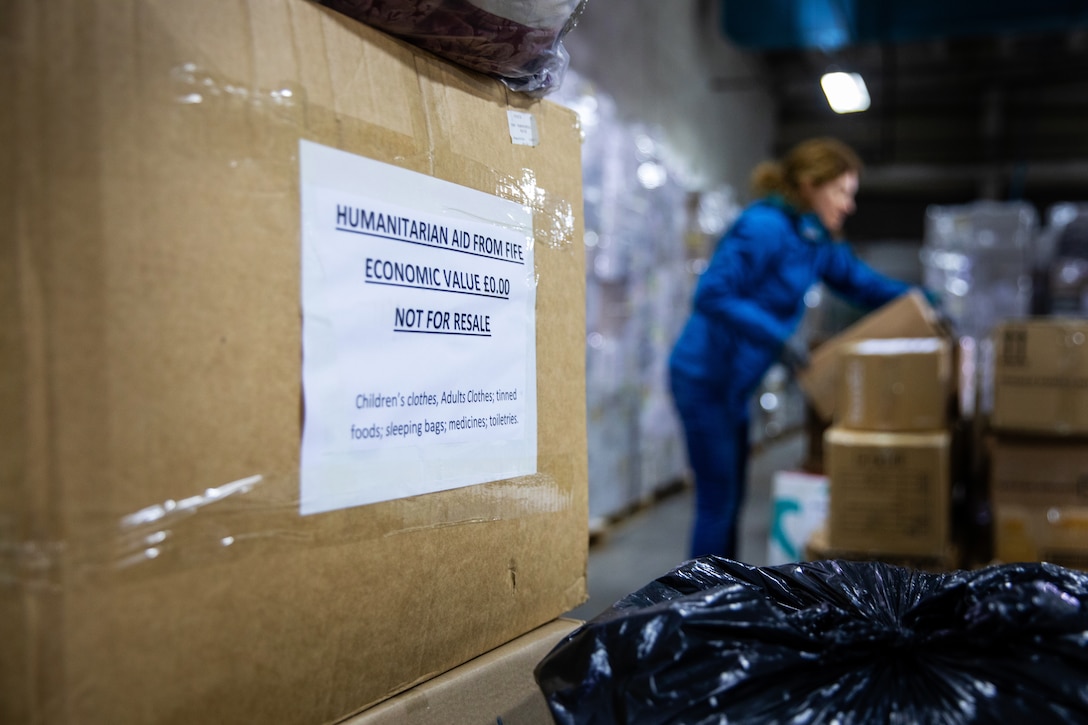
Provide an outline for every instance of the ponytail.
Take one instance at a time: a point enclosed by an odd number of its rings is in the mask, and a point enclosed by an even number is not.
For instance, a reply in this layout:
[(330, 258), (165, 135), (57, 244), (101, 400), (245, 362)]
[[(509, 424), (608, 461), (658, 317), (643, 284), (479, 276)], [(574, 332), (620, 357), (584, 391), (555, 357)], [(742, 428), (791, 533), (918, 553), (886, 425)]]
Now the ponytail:
[(832, 138), (814, 138), (800, 143), (792, 148), (780, 161), (763, 161), (753, 171), (751, 177), (752, 190), (759, 198), (772, 194), (779, 194), (796, 207), (802, 208), (801, 189), (803, 181), (818, 186), (834, 179), (849, 171), (860, 172), (863, 165), (856, 153), (844, 143)]

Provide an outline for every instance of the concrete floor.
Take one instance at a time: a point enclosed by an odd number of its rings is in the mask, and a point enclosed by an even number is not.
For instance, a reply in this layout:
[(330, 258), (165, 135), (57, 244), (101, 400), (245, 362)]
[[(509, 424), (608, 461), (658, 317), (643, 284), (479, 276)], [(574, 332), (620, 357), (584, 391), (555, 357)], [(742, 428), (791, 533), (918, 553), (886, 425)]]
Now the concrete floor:
[[(684, 488), (616, 524), (590, 548), (588, 567), (589, 600), (565, 616), (583, 620), (591, 619), (625, 596), (680, 565), (687, 558), (689, 537), (693, 514), (693, 491), (689, 488)], [(799, 468), (805, 452), (803, 437), (798, 434), (785, 437), (755, 453), (750, 460), (749, 489), (742, 513), (739, 558), (744, 562), (760, 566), (767, 564), (767, 548), (770, 519), (771, 480), (775, 471)]]

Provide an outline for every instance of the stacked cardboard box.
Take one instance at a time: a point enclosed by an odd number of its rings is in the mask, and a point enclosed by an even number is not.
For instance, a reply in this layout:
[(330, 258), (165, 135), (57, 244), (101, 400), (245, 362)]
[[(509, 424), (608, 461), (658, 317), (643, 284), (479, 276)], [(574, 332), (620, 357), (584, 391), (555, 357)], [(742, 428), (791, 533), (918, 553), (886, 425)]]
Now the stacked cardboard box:
[(994, 523), (994, 556), (1001, 561), (1047, 561), (1081, 567), (1088, 565), (1088, 320), (1069, 318), (1039, 318), (1004, 323), (995, 330), (995, 394), (989, 445), (990, 493)]
[(834, 418), (843, 378), (843, 353), (854, 342), (870, 339), (905, 338), (921, 338), (945, 335), (936, 314), (920, 292), (913, 291), (865, 316), (819, 345), (813, 353), (810, 365), (797, 378), (807, 400), (804, 423), (806, 431), (806, 456), (803, 468), (809, 473), (824, 474), (826, 470), (824, 441), (825, 435)]
[(950, 528), (950, 434), (948, 430), (951, 368), (949, 343), (941, 337), (905, 339), (865, 340), (851, 344), (841, 351), (842, 380), (833, 426), (825, 433), (825, 451), (830, 488), (830, 505), (827, 544), (830, 552), (881, 558), (909, 558), (951, 565), (953, 561)]
[(824, 421), (833, 421), (843, 379), (843, 355), (851, 344), (870, 339), (942, 337), (945, 333), (936, 314), (920, 292), (913, 291), (872, 312), (819, 346), (813, 353), (810, 365), (799, 375), (799, 381), (813, 408)]
[[(584, 601), (587, 546), (584, 315), (580, 147), (577, 119), (567, 108), (522, 96), (306, 0), (74, 1), (46, 4), (19, 0), (5, 4), (0, 59), (7, 97), (0, 118), (0, 332), (0, 721), (15, 723), (327, 723), (341, 720), (543, 626)], [(339, 211), (320, 202), (336, 197), (365, 201), (395, 189), (405, 203), (380, 218), (418, 242), (434, 242), (439, 229), (473, 230), (514, 268), (532, 246), (533, 264), (490, 299), (497, 309), (530, 290), (534, 298), (501, 328), (488, 321), (520, 364), (486, 372), (525, 375), (518, 439), (508, 414), (484, 436), (437, 439), (434, 419), (464, 423), (457, 408), (430, 414), (469, 377), (461, 353), (482, 337), (393, 336), (395, 319), (408, 328), (419, 318), (395, 307), (393, 287), (363, 284), (386, 260), (359, 260), (370, 238), (336, 230)], [(340, 411), (324, 415), (338, 443), (304, 466), (304, 436), (321, 432), (322, 399), (306, 378), (317, 358), (346, 363), (392, 352), (392, 341), (415, 340), (436, 352), (387, 372), (428, 386), (394, 391), (344, 384)], [(415, 434), (379, 450), (346, 438), (353, 417), (421, 403), (419, 418), (395, 427)], [(444, 270), (471, 288), (475, 263), (455, 253), (414, 244), (425, 259), (410, 270), (437, 301)], [(314, 310), (309, 272), (343, 277), (352, 295), (366, 288), (386, 301), (372, 308)], [(481, 207), (511, 212), (488, 229), (520, 229), (517, 247), (496, 245), (479, 227)], [(529, 451), (508, 473), (467, 484), (479, 466), (493, 471), (508, 447)], [(339, 489), (317, 496), (303, 489), (311, 471), (340, 470)], [(380, 474), (350, 464), (372, 449), (402, 464)], [(322, 256), (313, 235), (349, 247), (351, 264)], [(471, 463), (444, 464), (446, 453), (466, 451), (457, 440), (473, 444)], [(356, 506), (355, 494), (379, 487), (386, 500)], [(344, 320), (376, 324), (374, 335), (336, 326)], [(446, 208), (423, 210), (440, 187)]]

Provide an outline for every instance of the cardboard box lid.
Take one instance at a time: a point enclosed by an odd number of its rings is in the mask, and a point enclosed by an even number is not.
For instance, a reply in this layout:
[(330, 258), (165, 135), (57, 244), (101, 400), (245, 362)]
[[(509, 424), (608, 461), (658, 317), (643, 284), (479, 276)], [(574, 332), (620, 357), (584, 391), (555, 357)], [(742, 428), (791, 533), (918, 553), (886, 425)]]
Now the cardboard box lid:
[(842, 352), (843, 375), (834, 414), (836, 424), (846, 427), (865, 430), (900, 431), (934, 430), (945, 426), (950, 403), (951, 355), (949, 342), (942, 337), (868, 339), (846, 344)]
[[(0, 157), (4, 338), (0, 359), (0, 460), (4, 460), (0, 543), (19, 586), (0, 593), (0, 633), (11, 656), (0, 667), (0, 719), (15, 722), (330, 722), (431, 677), (537, 626), (584, 602), (588, 537), (584, 400), (584, 286), (579, 129), (573, 111), (516, 94), (307, 1), (73, 0), (52, 5), (19, 0), (5, 8), (4, 74), (9, 92), (0, 123)], [(307, 517), (299, 517), (300, 364), (298, 143), (304, 138), (514, 200), (533, 208), (537, 265), (538, 473), (533, 476)], [(536, 147), (511, 144), (507, 112), (531, 112), (540, 130)]]
[(882, 447), (887, 448), (944, 448), (949, 446), (951, 438), (947, 431), (888, 432), (853, 430), (838, 426), (833, 426), (825, 432), (825, 445)]
[(846, 344), (866, 339), (945, 337), (935, 313), (919, 290), (913, 290), (872, 312), (822, 344), (813, 352), (810, 364), (798, 377), (798, 381), (817, 413), (825, 420), (832, 420), (842, 375), (842, 353)]

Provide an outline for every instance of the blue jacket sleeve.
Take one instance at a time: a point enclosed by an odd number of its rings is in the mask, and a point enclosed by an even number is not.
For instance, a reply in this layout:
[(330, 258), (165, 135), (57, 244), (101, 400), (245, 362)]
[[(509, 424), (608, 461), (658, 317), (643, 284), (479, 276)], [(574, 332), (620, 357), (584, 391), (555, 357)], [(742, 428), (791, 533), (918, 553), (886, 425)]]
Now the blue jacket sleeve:
[(762, 279), (769, 264), (773, 263), (776, 249), (780, 247), (785, 223), (777, 224), (767, 218), (742, 215), (719, 244), (707, 269), (699, 279), (693, 304), (699, 312), (711, 319), (766, 347), (781, 347), (790, 335), (790, 330), (753, 300), (749, 289), (754, 280)]
[(910, 285), (883, 275), (877, 272), (856, 257), (848, 245), (842, 242), (828, 242), (829, 251), (822, 275), (823, 281), (833, 290), (856, 304), (869, 309), (875, 309), (905, 293), (911, 289)]

